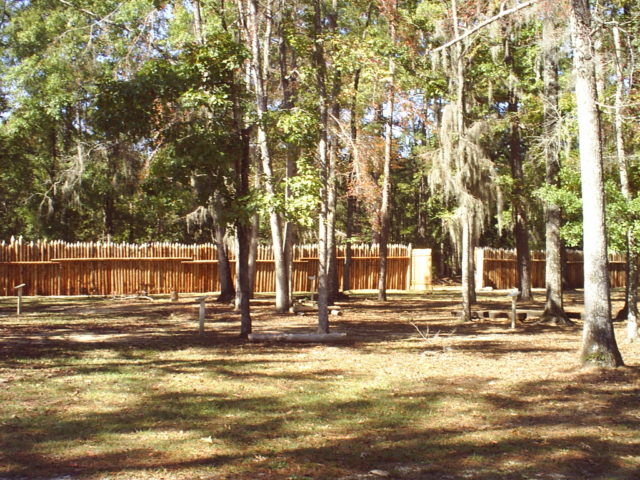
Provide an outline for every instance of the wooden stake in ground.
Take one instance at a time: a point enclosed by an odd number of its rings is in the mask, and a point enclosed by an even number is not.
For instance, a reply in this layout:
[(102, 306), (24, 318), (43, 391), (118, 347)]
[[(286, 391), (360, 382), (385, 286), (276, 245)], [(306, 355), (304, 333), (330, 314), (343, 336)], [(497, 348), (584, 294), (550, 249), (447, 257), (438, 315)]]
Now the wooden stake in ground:
[(199, 303), (199, 334), (202, 335), (204, 334), (204, 330), (205, 308), (205, 302), (208, 297), (209, 296), (202, 296), (196, 298), (196, 303)]
[(508, 294), (508, 295), (511, 299), (511, 330), (515, 329), (517, 312), (516, 313), (517, 305), (517, 300), (520, 294), (520, 291), (516, 289), (512, 289)]
[(26, 285), (24, 283), (14, 287), (17, 291), (17, 297), (18, 295), (17, 302), (17, 315), (21, 315), (22, 305), (22, 300), (23, 290)]

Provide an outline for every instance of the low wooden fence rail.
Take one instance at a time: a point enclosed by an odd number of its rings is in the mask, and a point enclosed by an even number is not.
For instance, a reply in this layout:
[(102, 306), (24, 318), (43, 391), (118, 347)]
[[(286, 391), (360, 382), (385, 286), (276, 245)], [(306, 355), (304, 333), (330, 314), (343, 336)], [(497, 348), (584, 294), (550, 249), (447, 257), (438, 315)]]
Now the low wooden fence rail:
[[(24, 242), (20, 239), (13, 239), (8, 243), (0, 242), (0, 295), (15, 295), (14, 286), (26, 283), (25, 295), (130, 294), (144, 291), (150, 294), (169, 293), (173, 290), (183, 293), (219, 291), (217, 250), (214, 244), (187, 245), (168, 243), (156, 243), (137, 245), (94, 242), (84, 243), (67, 243), (59, 241)], [(379, 261), (377, 245), (353, 245), (350, 284), (352, 289), (377, 289)], [(295, 245), (293, 249), (293, 291), (314, 291), (317, 286), (317, 247), (313, 245)], [(411, 262), (412, 248), (406, 245), (390, 245), (388, 252), (388, 267), (387, 288), (403, 290), (412, 288)], [(257, 253), (257, 268), (254, 288), (258, 292), (271, 292), (275, 290), (275, 274), (273, 252), (270, 246), (259, 246)], [(342, 279), (344, 246), (338, 249), (338, 276)], [(429, 250), (427, 273), (422, 275), (420, 287), (431, 283)], [(233, 251), (229, 251), (232, 272), (235, 276), (235, 257)]]
[[(517, 277), (516, 254), (514, 250), (483, 248), (478, 248), (475, 253), (476, 265), (476, 287), (480, 288), (489, 286), (498, 289), (514, 288), (517, 284)], [(564, 276), (567, 288), (582, 288), (584, 284), (583, 269), (583, 252), (574, 250), (567, 250), (563, 260)], [(609, 255), (609, 274), (612, 287), (624, 287), (626, 282), (625, 273), (626, 262), (625, 255), (615, 253)], [(541, 251), (532, 251), (531, 256), (531, 279), (533, 288), (545, 288), (545, 253)]]

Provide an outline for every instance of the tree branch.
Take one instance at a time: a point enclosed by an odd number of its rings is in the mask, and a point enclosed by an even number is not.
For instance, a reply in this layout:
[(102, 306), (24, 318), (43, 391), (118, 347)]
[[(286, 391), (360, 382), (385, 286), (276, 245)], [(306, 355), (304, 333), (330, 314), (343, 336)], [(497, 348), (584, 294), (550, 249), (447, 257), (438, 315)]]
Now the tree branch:
[(492, 23), (506, 16), (510, 15), (535, 4), (539, 0), (530, 0), (524, 3), (519, 4), (507, 10), (503, 10), (491, 18), (485, 20), (463, 34), (432, 50), (431, 53), (436, 53), (449, 47), (459, 42)]
[(96, 20), (97, 24), (103, 22), (125, 29), (123, 30), (130, 31), (125, 25), (117, 23), (107, 18), (112, 15), (114, 12), (118, 10), (119, 6), (115, 10), (104, 17), (101, 17), (97, 14), (85, 8), (80, 7), (66, 0), (57, 0), (64, 5), (77, 10)]

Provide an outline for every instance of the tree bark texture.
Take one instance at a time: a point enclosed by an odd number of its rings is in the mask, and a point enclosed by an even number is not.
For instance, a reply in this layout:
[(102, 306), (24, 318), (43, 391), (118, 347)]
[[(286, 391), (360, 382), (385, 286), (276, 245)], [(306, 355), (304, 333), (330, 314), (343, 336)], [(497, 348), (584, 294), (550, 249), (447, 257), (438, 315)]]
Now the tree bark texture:
[(590, 38), (591, 15), (587, 0), (571, 0), (569, 11), (574, 52), (575, 88), (576, 95), (582, 187), (583, 213), (584, 283), (584, 324), (581, 354), (582, 365), (617, 366), (624, 364), (616, 343), (611, 319), (610, 290), (608, 271), (607, 240), (606, 236), (604, 186), (599, 113), (597, 103), (593, 45)]

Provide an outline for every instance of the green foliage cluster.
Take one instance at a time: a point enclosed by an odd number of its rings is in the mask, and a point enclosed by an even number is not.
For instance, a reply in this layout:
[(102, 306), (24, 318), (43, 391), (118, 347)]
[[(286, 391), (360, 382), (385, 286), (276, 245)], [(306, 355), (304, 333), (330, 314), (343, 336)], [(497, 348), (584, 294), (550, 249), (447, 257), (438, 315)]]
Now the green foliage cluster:
[[(431, 51), (453, 37), (451, 5), (430, 0), (338, 2), (334, 13), (328, 3), (309, 0), (274, 3), (268, 87), (270, 102), (263, 120), (274, 159), (275, 193), (267, 196), (259, 187), (246, 196), (238, 195), (236, 165), (242, 155), (239, 124), (249, 129), (257, 120), (245, 64), (250, 55), (235, 4), (210, 0), (175, 2), (93, 0), (78, 3), (47, 0), (35, 2), (8, 2), (1, 22), (0, 141), (0, 239), (13, 235), (81, 240), (111, 237), (115, 240), (208, 240), (209, 231), (187, 229), (186, 217), (199, 207), (213, 208), (214, 198), (223, 198), (216, 220), (227, 225), (260, 212), (263, 224), (271, 206), (298, 225), (299, 237), (314, 239), (320, 186), (316, 151), (320, 126), (316, 47), (321, 42), (327, 61), (327, 84), (339, 109), (330, 137), (338, 157), (338, 232), (345, 232), (349, 221), (353, 237), (375, 241), (385, 118), (393, 115), (394, 129), (392, 221), (390, 239), (438, 249), (449, 242), (443, 225), (457, 206), (429, 183), (433, 153), (442, 145), (439, 138), (445, 107), (455, 100), (450, 63)], [(513, 246), (513, 236), (499, 227), (513, 225), (514, 201), (526, 199), (533, 247), (543, 246), (543, 203), (558, 203), (564, 212), (563, 238), (568, 247), (581, 245), (580, 186), (576, 157), (575, 102), (571, 93), (571, 52), (560, 50), (559, 140), (564, 164), (558, 187), (544, 184), (543, 92), (540, 61), (541, 15), (518, 14), (494, 23), (464, 40), (466, 123), (486, 126), (478, 143), (495, 167), (504, 208), (495, 208), (482, 240), (492, 246)], [(607, 169), (611, 248), (624, 249), (626, 230), (640, 231), (640, 200), (626, 201), (620, 194), (617, 166)], [(636, 12), (611, 6), (601, 14), (625, 23), (630, 48), (638, 44)], [(510, 167), (511, 127), (516, 123), (520, 131), (519, 144), (524, 162), (523, 178), (515, 181)], [(386, 87), (391, 79), (388, 58), (395, 59), (395, 111), (385, 111)], [(467, 2), (459, 2), (462, 27), (498, 11), (475, 12)], [(327, 19), (335, 15), (336, 28), (317, 33), (313, 24), (316, 10)], [(630, 153), (638, 149), (637, 125), (627, 121), (624, 134)], [(603, 73), (603, 100), (611, 100), (616, 81), (611, 70)], [(609, 157), (614, 156), (612, 118), (610, 111), (604, 117)], [(357, 195), (355, 215), (346, 220), (346, 198)], [(202, 11), (201, 38), (195, 38), (195, 7)], [(637, 159), (631, 154), (632, 189), (637, 192)], [(604, 31), (602, 56), (611, 56), (610, 35)], [(296, 174), (286, 174), (287, 158), (295, 157)], [(254, 161), (252, 182), (263, 174)], [(634, 106), (635, 90), (628, 89), (629, 104)], [(515, 92), (518, 105), (509, 107)], [(397, 40), (390, 39), (391, 25)], [(630, 106), (627, 115), (638, 113)]]

